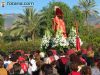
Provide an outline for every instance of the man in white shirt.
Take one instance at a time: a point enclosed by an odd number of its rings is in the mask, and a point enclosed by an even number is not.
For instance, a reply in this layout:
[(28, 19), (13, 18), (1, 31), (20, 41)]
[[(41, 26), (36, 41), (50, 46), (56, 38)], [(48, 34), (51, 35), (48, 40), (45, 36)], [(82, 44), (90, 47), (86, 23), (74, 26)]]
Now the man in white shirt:
[(28, 73), (31, 75), (33, 75), (37, 70), (36, 62), (33, 58), (33, 55), (30, 55), (29, 58), (29, 64)]

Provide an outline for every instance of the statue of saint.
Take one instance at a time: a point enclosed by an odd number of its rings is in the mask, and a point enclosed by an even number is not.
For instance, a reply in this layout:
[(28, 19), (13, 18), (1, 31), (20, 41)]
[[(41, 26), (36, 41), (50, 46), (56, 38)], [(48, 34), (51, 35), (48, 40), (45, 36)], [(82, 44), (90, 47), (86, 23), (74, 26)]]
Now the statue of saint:
[(57, 6), (54, 7), (55, 15), (53, 19), (53, 23), (52, 27), (56, 35), (57, 31), (59, 31), (60, 30), (63, 37), (66, 38), (67, 38), (66, 31), (66, 29), (64, 19), (62, 10)]

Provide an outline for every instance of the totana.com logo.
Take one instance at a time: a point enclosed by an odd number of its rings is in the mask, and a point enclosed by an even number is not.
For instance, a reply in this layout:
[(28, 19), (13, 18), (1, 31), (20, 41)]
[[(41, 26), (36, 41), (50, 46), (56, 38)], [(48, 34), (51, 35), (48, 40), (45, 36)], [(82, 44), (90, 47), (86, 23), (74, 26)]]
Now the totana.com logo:
[(33, 6), (34, 4), (33, 0), (32, 2), (20, 1), (21, 2), (17, 1), (19, 2), (15, 1), (10, 1), (4, 2), (6, 1), (2, 0), (0, 4), (1, 4), (2, 7), (5, 7), (5, 5), (10, 6)]
[(5, 7), (5, 2), (3, 0), (1, 3), (2, 8), (3, 7)]

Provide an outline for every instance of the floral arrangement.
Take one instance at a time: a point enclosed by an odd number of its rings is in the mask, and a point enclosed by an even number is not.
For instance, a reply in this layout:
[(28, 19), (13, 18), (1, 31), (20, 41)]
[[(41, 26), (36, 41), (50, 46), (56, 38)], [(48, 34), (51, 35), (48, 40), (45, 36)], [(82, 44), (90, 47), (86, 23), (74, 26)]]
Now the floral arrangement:
[[(72, 27), (72, 29), (70, 30), (70, 34), (69, 34), (68, 40), (70, 44), (72, 47), (76, 47), (76, 37), (78, 36), (76, 35), (76, 30), (75, 27)], [(80, 38), (79, 38), (80, 41), (80, 45), (82, 45), (83, 43)], [(79, 37), (79, 36), (78, 37)]]
[[(48, 29), (45, 31), (45, 34), (42, 39), (41, 48), (43, 48), (44, 47), (45, 50), (46, 49), (51, 45), (52, 48), (60, 48), (61, 50), (62, 48), (68, 48), (70, 46), (74, 48), (76, 47), (76, 37), (77, 37), (77, 35), (76, 35), (76, 29), (73, 26), (72, 29), (70, 30), (70, 33), (68, 38), (63, 37), (62, 33), (61, 33), (61, 30), (57, 30), (56, 35), (55, 34), (53, 38), (51, 33), (48, 28)], [(80, 38), (79, 38), (80, 41), (80, 45), (82, 45), (83, 43)], [(78, 36), (79, 37), (79, 36)]]
[(61, 30), (58, 30), (56, 33), (55, 37), (51, 37), (52, 35), (50, 31), (48, 29), (47, 31), (46, 29), (45, 34), (42, 39), (41, 48), (47, 49), (51, 43), (51, 47), (53, 48), (57, 47), (62, 48), (68, 47), (69, 43), (66, 39), (67, 38), (61, 37), (64, 35), (61, 34)]
[(52, 39), (52, 47), (59, 47), (63, 48), (68, 47), (69, 43), (66, 39), (66, 37), (65, 39), (61, 33), (61, 30), (58, 30), (55, 37), (53, 38)]
[(43, 36), (41, 44), (41, 48), (45, 47), (43, 48), (46, 49), (49, 45), (51, 37), (51, 31), (50, 33), (49, 29), (46, 29), (45, 31), (45, 35)]

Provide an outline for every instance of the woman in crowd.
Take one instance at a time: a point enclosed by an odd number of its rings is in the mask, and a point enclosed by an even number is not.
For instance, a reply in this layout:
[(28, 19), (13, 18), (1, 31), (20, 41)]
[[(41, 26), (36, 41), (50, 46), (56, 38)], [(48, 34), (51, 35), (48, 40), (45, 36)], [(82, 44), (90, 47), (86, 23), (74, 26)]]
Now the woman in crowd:
[(81, 71), (81, 75), (92, 75), (91, 70), (92, 69), (88, 66), (83, 66), (85, 67), (82, 67)]
[(79, 71), (78, 73), (78, 63), (72, 62), (70, 65), (71, 74), (70, 72), (68, 75), (81, 75)]
[(55, 61), (55, 59), (53, 55), (52, 51), (48, 50), (50, 51), (47, 51), (47, 56), (44, 60), (45, 65), (46, 64), (50, 64)]
[(7, 71), (4, 67), (4, 65), (3, 67), (4, 63), (3, 59), (0, 59), (0, 75), (7, 75)]

